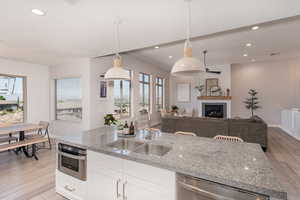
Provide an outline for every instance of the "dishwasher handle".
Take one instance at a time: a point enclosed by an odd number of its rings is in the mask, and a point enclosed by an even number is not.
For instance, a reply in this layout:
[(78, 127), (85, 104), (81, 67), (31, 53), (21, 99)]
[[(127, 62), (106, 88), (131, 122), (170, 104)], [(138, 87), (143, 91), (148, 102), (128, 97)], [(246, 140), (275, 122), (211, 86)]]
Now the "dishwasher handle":
[(216, 200), (236, 200), (228, 197), (226, 197), (222, 196), (218, 194), (213, 193), (202, 189), (189, 184), (187, 184), (181, 181), (177, 181), (177, 184), (188, 190), (191, 190), (207, 197), (212, 198)]

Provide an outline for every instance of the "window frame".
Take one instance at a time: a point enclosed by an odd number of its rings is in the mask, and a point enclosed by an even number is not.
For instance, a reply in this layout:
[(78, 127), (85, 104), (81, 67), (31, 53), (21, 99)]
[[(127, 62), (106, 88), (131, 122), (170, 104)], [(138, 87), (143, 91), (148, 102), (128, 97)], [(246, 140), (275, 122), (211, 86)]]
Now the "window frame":
[[(148, 89), (149, 87), (148, 95), (149, 93), (148, 102), (149, 102), (148, 105), (148, 112), (151, 113), (151, 93), (152, 95), (151, 90), (151, 75), (143, 72), (140, 72), (139, 75), (139, 86), (140, 88), (142, 84), (142, 100), (143, 98), (142, 102), (139, 103), (142, 104), (143, 109), (145, 106), (145, 94), (144, 85), (148, 85), (149, 86)], [(148, 82), (145, 81), (145, 76), (148, 76)], [(140, 80), (140, 75), (142, 75), (142, 80)], [(139, 100), (140, 102), (140, 99)]]
[[(160, 109), (164, 109), (165, 108), (164, 101), (165, 97), (163, 96), (165, 96), (164, 92), (165, 88), (164, 86), (165, 80), (164, 78), (160, 77), (157, 76), (155, 80), (155, 84), (156, 98), (156, 104), (155, 102), (156, 109), (159, 113)], [(159, 91), (158, 91), (161, 87), (162, 93), (160, 94), (162, 94), (161, 99), (162, 103), (161, 101), (161, 108), (158, 109), (158, 105), (160, 105), (159, 98)], [(160, 85), (159, 80), (161, 80), (161, 84)]]
[[(120, 118), (123, 119), (129, 118), (132, 117), (132, 70), (126, 69), (125, 70), (129, 71), (129, 74), (130, 80), (119, 80), (120, 82), (120, 98), (124, 97), (123, 96), (123, 86), (125, 81), (129, 82), (129, 112), (128, 116), (123, 116), (125, 115), (120, 114)], [(114, 107), (115, 105), (115, 95), (114, 97)], [(115, 81), (113, 81), (114, 85), (115, 87)]]
[[(53, 79), (54, 81), (54, 120), (57, 121), (74, 122), (76, 122), (81, 123), (83, 120), (83, 113), (82, 96), (82, 85), (81, 80), (83, 79), (79, 76), (76, 76), (72, 77), (58, 77)], [(57, 98), (57, 81), (59, 80), (63, 80), (66, 79), (79, 79), (80, 83), (80, 91), (81, 99), (80, 97), (81, 103), (81, 118), (77, 120), (58, 119), (57, 116), (57, 101), (58, 103)]]
[(0, 73), (0, 76), (5, 76), (15, 78), (22, 78), (22, 86), (23, 96), (22, 94), (23, 102), (23, 117), (22, 122), (18, 123), (13, 123), (15, 124), (19, 124), (26, 123), (27, 121), (27, 76), (16, 75), (10, 74), (4, 74)]

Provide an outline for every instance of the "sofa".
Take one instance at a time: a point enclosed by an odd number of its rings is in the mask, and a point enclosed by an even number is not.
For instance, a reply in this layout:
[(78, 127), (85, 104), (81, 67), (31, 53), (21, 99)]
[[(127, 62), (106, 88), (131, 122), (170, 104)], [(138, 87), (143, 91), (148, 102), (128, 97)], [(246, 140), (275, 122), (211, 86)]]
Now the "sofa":
[(162, 132), (173, 133), (179, 131), (194, 132), (197, 136), (204, 137), (208, 137), (212, 138), (217, 135), (234, 136), (239, 137), (246, 142), (251, 143), (255, 143), (260, 144), (265, 152), (267, 148), (267, 124), (259, 117), (255, 116), (249, 119), (218, 119), (214, 118), (194, 117), (179, 117), (170, 115), (162, 117), (161, 128)]

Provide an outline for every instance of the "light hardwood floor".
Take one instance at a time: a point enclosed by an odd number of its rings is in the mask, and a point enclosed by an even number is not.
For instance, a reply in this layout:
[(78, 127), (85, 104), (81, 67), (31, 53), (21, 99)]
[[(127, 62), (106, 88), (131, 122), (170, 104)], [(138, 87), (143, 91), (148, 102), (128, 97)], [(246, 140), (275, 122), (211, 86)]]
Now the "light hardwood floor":
[[(0, 153), (0, 199), (11, 200), (61, 200), (66, 199), (55, 193), (54, 186), (55, 188), (55, 178), (54, 174), (55, 168), (55, 151), (41, 150), (38, 153), (40, 160), (36, 161), (33, 159), (28, 159), (23, 156), (17, 156), (12, 152)], [(272, 163), (284, 188), (288, 193), (288, 200), (300, 200), (300, 142), (289, 136), (279, 129), (277, 128), (269, 128), (269, 148), (266, 154)]]

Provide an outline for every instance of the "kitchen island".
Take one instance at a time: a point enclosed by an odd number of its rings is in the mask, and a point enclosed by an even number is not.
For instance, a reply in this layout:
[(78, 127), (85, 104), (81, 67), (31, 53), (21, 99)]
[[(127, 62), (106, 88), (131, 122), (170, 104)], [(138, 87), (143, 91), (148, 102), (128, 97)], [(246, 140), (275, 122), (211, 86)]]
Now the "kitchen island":
[[(262, 195), (266, 199), (287, 199), (287, 194), (283, 190), (280, 185), (267, 158), (258, 144), (242, 143), (235, 143), (222, 141), (218, 141), (208, 138), (185, 136), (176, 136), (172, 134), (164, 133), (152, 133), (149, 139), (149, 133), (146, 131), (141, 131), (133, 138), (121, 139), (113, 128), (105, 127), (89, 131), (56, 138), (58, 142), (79, 147), (83, 149), (87, 149), (87, 176), (85, 188), (81, 193), (93, 193), (83, 199), (95, 199), (95, 195), (102, 190), (103, 193), (107, 192), (111, 186), (116, 193), (116, 199), (124, 199), (127, 195), (123, 194), (128, 180), (132, 180), (137, 187), (149, 182), (147, 189), (153, 185), (161, 183), (161, 187), (156, 188), (148, 191), (149, 195), (156, 191), (162, 192), (159, 196), (166, 196), (166, 199), (175, 199), (176, 187), (176, 175), (181, 174), (190, 176), (205, 180), (241, 191)], [(151, 154), (151, 146), (156, 146), (156, 150)], [(129, 194), (132, 187), (128, 186)], [(99, 186), (96, 184), (99, 179)], [(90, 191), (92, 186), (94, 191)], [(107, 194), (105, 197), (110, 198)], [(130, 200), (136, 198), (128, 198)]]

